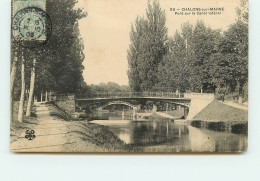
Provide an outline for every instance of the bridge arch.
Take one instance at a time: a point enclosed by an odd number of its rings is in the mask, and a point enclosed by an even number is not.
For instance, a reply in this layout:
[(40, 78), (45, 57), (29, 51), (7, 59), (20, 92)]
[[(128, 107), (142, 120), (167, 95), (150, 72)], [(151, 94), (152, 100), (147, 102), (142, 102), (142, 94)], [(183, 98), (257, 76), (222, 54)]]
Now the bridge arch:
[(130, 103), (123, 101), (113, 101), (109, 102), (106, 104), (99, 107), (98, 109), (102, 110), (104, 108), (110, 105), (125, 105), (130, 107), (134, 110), (136, 110), (138, 106), (136, 106)]

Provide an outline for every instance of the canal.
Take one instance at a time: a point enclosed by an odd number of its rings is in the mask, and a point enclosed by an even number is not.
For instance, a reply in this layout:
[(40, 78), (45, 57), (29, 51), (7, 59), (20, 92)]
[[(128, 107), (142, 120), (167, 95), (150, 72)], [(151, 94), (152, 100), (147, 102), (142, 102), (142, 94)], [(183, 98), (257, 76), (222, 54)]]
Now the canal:
[(93, 113), (92, 116), (94, 120), (90, 122), (105, 126), (123, 141), (127, 144), (132, 144), (140, 148), (146, 152), (233, 152), (246, 151), (247, 147), (247, 135), (241, 134), (235, 134), (227, 131), (223, 132), (219, 132), (206, 129), (202, 128), (196, 128), (190, 125), (184, 120), (173, 120), (161, 118), (156, 119), (131, 120), (131, 114), (125, 114), (124, 118), (125, 120), (122, 119), (122, 112), (118, 111), (118, 112)]

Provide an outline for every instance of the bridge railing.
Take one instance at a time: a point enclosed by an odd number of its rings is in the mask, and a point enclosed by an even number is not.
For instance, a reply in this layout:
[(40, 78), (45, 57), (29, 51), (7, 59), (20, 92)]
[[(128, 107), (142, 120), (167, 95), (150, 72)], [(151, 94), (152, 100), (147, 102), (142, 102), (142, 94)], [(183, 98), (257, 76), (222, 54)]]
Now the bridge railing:
[(98, 92), (94, 94), (93, 97), (98, 98), (113, 98), (136, 97), (153, 97), (170, 98), (183, 98), (184, 96), (184, 94), (183, 93), (165, 92), (104, 92)]

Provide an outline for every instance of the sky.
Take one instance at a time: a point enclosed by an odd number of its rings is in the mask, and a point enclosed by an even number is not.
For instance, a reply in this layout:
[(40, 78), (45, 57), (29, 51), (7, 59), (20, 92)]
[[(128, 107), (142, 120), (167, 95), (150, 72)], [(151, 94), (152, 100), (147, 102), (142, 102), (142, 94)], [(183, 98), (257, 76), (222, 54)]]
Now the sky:
[[(80, 20), (79, 25), (80, 32), (84, 42), (84, 49), (85, 59), (83, 63), (85, 67), (83, 74), (84, 79), (87, 84), (98, 84), (102, 82), (106, 83), (110, 81), (115, 82), (121, 85), (128, 85), (127, 69), (128, 70), (127, 52), (130, 42), (129, 34), (131, 29), (131, 23), (134, 22), (137, 16), (145, 16), (145, 11), (147, 7), (148, 0), (79, 0), (78, 6), (88, 13), (87, 17)], [(230, 24), (234, 23), (236, 18), (236, 13), (235, 9), (239, 4), (239, 0), (159, 0), (161, 8), (165, 10), (166, 14), (166, 26), (168, 29), (168, 35), (173, 36), (176, 31), (180, 29), (182, 23), (189, 21), (193, 26), (199, 18), (204, 21), (206, 25), (216, 29), (226, 30)], [(170, 11), (170, 8), (218, 8), (223, 6), (225, 10), (221, 12), (221, 15), (175, 15), (173, 11)]]

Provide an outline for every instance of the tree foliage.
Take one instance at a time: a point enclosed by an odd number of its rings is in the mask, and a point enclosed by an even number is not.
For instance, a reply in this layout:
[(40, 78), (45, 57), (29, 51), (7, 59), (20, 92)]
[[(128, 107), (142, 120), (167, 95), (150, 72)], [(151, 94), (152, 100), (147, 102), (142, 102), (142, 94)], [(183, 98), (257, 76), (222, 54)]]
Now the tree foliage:
[[(75, 9), (76, 0), (48, 0), (46, 3), (46, 12), (49, 16), (52, 23), (52, 28), (51, 35), (45, 45), (35, 48), (28, 48), (20, 46), (15, 40), (12, 44), (13, 56), (18, 56), (19, 61), (22, 59), (22, 52), (26, 63), (26, 85), (29, 86), (30, 76), (30, 69), (32, 66), (32, 62), (35, 57), (36, 60), (36, 71), (35, 94), (39, 94), (41, 92), (50, 91), (54, 91), (58, 93), (77, 93), (81, 89), (84, 82), (82, 74), (84, 68), (82, 64), (84, 57), (83, 50), (84, 48), (82, 40), (80, 36), (78, 25), (78, 20), (85, 17), (87, 15), (80, 9)], [(16, 77), (16, 88), (19, 93), (19, 77)], [(16, 75), (19, 76), (19, 73)]]
[(146, 11), (146, 17), (137, 17), (135, 24), (131, 28), (130, 37), (131, 43), (129, 47), (128, 54), (129, 69), (128, 73), (130, 86), (132, 90), (137, 91), (141, 91), (152, 90), (155, 86), (158, 81), (158, 75), (157, 77), (158, 70), (158, 66), (166, 52), (167, 48), (167, 29), (165, 25), (166, 18), (165, 13), (160, 7), (159, 2), (155, 1), (152, 3), (154, 4), (148, 3), (148, 7)]
[(179, 91), (184, 92), (189, 90), (197, 92), (213, 92), (218, 93), (218, 90), (223, 90), (222, 93), (227, 94), (236, 92), (239, 95), (247, 96), (248, 68), (248, 5), (245, 0), (241, 0), (241, 5), (237, 9), (237, 19), (235, 23), (231, 24), (226, 31), (216, 30), (206, 25), (200, 20), (193, 26), (187, 22), (183, 24), (180, 30), (175, 33), (172, 37), (167, 37), (167, 29), (165, 26), (165, 13), (159, 8), (159, 4), (155, 1), (152, 6), (148, 3), (147, 18), (141, 17), (137, 17), (135, 24), (132, 28), (130, 33), (131, 43), (128, 53), (129, 71), (129, 80), (131, 89), (137, 91), (150, 91), (154, 90), (161, 91)]
[[(223, 83), (218, 86), (223, 87), (228, 86), (233, 92), (237, 88), (239, 94), (243, 94), (242, 88), (247, 84), (248, 80), (248, 25), (239, 20), (236, 23), (232, 24), (228, 30), (224, 32), (223, 36), (222, 36), (218, 46), (218, 50), (219, 55), (218, 57), (222, 56), (222, 58), (213, 58), (211, 62), (216, 62), (221, 65), (222, 69), (226, 69), (228, 72), (225, 74), (223, 74), (217, 79)], [(216, 72), (217, 67), (213, 67), (211, 71)]]
[(106, 83), (99, 83), (98, 85), (94, 85), (94, 84), (89, 85), (90, 92), (90, 96), (95, 96), (96, 93), (117, 93), (126, 92), (130, 92), (130, 90), (129, 86), (125, 85), (120, 85), (114, 82), (110, 82)]

